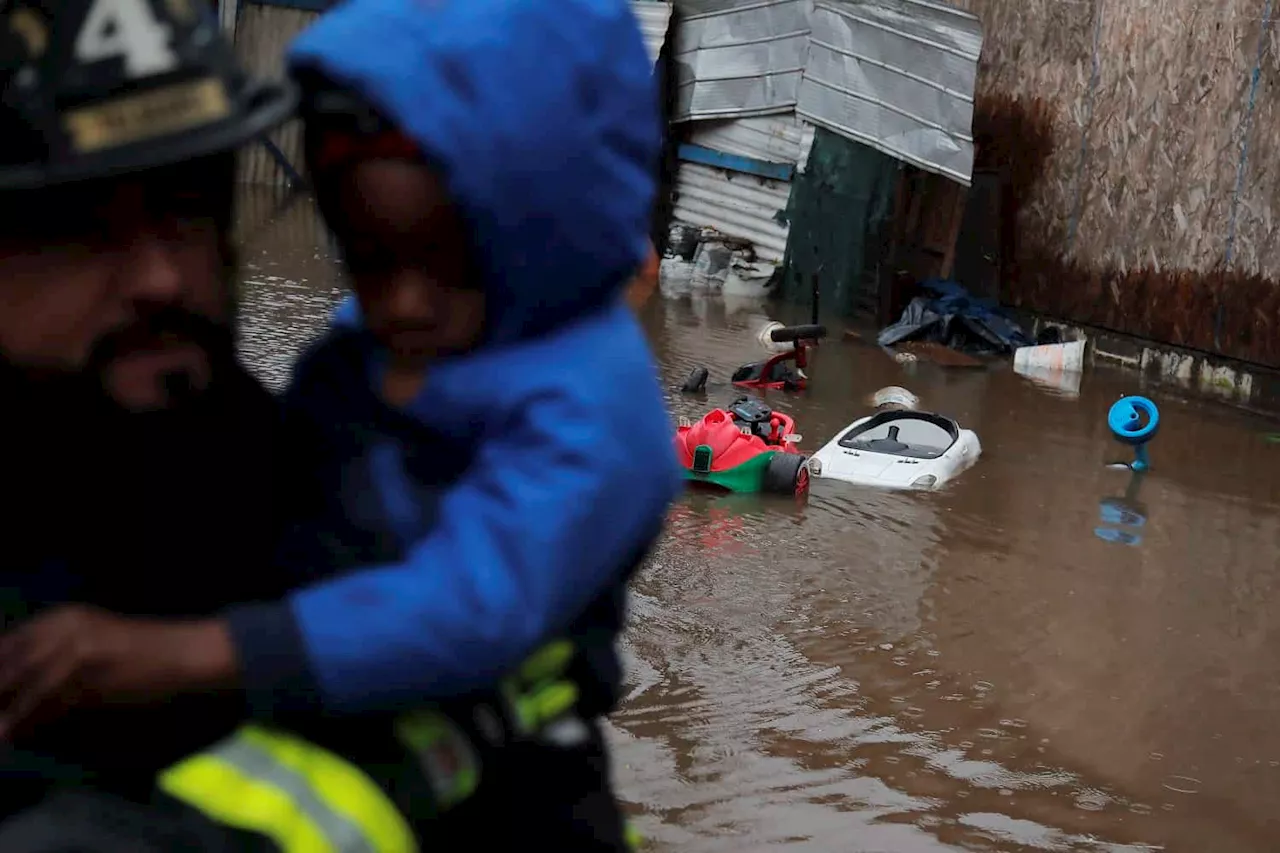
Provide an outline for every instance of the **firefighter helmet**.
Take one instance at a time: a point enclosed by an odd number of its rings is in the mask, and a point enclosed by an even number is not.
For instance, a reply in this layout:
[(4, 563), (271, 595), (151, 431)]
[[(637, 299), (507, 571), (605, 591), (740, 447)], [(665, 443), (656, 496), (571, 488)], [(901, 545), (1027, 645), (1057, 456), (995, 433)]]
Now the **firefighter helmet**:
[(266, 83), (250, 79), (239, 66), (211, 8), (202, 0), (0, 0), (0, 190), (36, 188), (173, 164), (187, 159), (234, 149), (288, 119), (296, 104), (295, 88), (288, 82)]

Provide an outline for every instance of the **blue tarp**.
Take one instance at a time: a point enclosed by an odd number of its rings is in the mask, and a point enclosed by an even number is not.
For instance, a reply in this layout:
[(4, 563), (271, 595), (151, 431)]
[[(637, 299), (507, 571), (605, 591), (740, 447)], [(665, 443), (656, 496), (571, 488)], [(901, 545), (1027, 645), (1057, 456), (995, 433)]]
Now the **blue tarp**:
[(881, 330), (877, 342), (882, 346), (890, 346), (906, 340), (921, 340), (939, 343), (957, 350), (986, 353), (1007, 353), (1019, 347), (1035, 343), (995, 301), (973, 296), (955, 281), (936, 279), (926, 280), (920, 285), (929, 295), (917, 297), (907, 306), (898, 322)]

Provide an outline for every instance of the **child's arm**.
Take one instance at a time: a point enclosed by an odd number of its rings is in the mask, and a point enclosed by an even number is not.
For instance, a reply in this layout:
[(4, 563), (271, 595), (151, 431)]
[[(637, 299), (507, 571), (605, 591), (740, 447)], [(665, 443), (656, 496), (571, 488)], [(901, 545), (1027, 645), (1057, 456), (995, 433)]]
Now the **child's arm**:
[[(507, 359), (481, 360), (463, 376), (437, 370), (422, 401), (449, 400), (451, 419), (491, 424), (467, 473), (442, 495), (433, 532), (413, 547), (403, 563), (366, 569), (303, 589), (282, 604), (243, 608), (232, 619), (252, 703), (260, 714), (309, 705), (317, 694), (326, 707), (343, 713), (392, 709), (492, 686), (550, 637), (562, 631), (605, 589), (621, 580), (629, 559), (658, 533), (668, 504), (680, 489), (669, 423), (647, 344), (627, 309), (621, 305), (601, 317), (584, 323), (552, 342), (517, 346)], [(503, 413), (485, 412), (494, 387), (505, 387)]]

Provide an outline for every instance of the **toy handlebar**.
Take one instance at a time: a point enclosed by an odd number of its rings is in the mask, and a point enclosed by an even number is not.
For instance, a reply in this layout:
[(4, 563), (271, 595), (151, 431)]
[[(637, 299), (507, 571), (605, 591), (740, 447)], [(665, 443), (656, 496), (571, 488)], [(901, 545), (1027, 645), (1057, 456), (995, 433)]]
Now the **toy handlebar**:
[(790, 342), (802, 340), (814, 340), (826, 337), (827, 333), (824, 326), (815, 324), (800, 325), (784, 327), (775, 329), (770, 333), (770, 339), (775, 342)]

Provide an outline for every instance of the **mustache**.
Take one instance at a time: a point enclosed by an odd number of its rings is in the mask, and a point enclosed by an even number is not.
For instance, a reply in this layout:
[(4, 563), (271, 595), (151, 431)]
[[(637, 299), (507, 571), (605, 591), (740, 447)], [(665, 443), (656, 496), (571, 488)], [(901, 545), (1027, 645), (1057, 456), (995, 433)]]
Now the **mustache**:
[(89, 357), (90, 370), (100, 369), (114, 360), (136, 352), (154, 349), (166, 342), (174, 340), (197, 345), (215, 358), (234, 353), (234, 333), (230, 324), (216, 321), (205, 316), (176, 307), (166, 307), (139, 317), (133, 322), (107, 333), (95, 345)]
[[(133, 352), (154, 348), (162, 341), (175, 339), (198, 346), (206, 352), (214, 377), (224, 377), (234, 372), (236, 365), (234, 327), (229, 323), (221, 323), (182, 309), (166, 308), (137, 318), (134, 322), (121, 326), (99, 339), (85, 365), (79, 369), (19, 361), (0, 350), (0, 387), (11, 404), (32, 416), (52, 433), (67, 423), (83, 423), (85, 419), (103, 419), (102, 424), (114, 423), (117, 416), (126, 413), (105, 390), (104, 379), (112, 361)], [(188, 402), (209, 397), (208, 393), (195, 394), (191, 387), (191, 378), (183, 374), (176, 374), (162, 379), (171, 398)], [(128, 413), (129, 430), (135, 432), (146, 423), (158, 427), (175, 422), (176, 411), (144, 414)], [(215, 378), (212, 383), (217, 387), (222, 379)]]

